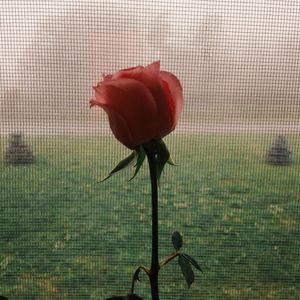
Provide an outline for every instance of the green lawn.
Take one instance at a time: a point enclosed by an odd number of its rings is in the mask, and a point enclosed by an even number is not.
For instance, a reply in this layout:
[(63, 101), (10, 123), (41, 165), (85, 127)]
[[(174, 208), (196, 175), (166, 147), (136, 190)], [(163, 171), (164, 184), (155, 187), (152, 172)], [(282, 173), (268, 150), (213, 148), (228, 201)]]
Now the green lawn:
[[(130, 169), (102, 183), (96, 183), (121, 159), (130, 153), (110, 136), (106, 137), (39, 137), (28, 139), (38, 159), (34, 165), (12, 167), (0, 160), (0, 242), (0, 293), (11, 300), (20, 299), (54, 300), (67, 299), (103, 299), (114, 294), (125, 294), (130, 287), (132, 271), (140, 264), (148, 265), (150, 260), (150, 189), (146, 164), (133, 182), (127, 182), (132, 173)], [(289, 140), (293, 156), (293, 164), (285, 167), (267, 165), (264, 161), (266, 149), (273, 139), (271, 135), (202, 134), (198, 136), (172, 135), (166, 140), (178, 167), (166, 166), (160, 185), (160, 257), (172, 253), (171, 235), (174, 230), (178, 230), (184, 235), (184, 250), (196, 258), (204, 270), (204, 274), (196, 273), (196, 281), (189, 290), (175, 260), (160, 272), (161, 299), (223, 299), (300, 299), (300, 135), (290, 135)], [(149, 300), (149, 286), (144, 275), (142, 283), (137, 284), (137, 293)], [(3, 153), (6, 141), (2, 138), (0, 146)]]

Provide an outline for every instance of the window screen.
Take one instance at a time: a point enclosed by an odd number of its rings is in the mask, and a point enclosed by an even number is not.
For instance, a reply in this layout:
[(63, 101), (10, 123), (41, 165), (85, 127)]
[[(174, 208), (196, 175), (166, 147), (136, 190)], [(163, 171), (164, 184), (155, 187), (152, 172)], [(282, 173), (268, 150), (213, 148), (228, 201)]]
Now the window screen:
[[(125, 295), (130, 288), (133, 271), (140, 265), (149, 265), (151, 250), (151, 217), (149, 176), (146, 164), (131, 183), (132, 168), (120, 173), (102, 183), (98, 182), (130, 151), (113, 138), (106, 115), (101, 109), (89, 108), (89, 101), (93, 96), (93, 88), (105, 74), (111, 74), (121, 69), (160, 61), (162, 69), (176, 74), (182, 83), (185, 99), (183, 112), (176, 130), (165, 138), (177, 167), (167, 166), (161, 178), (159, 192), (159, 254), (161, 258), (172, 253), (171, 235), (174, 230), (180, 231), (184, 238), (183, 250), (198, 260), (203, 272), (195, 272), (195, 281), (189, 289), (175, 259), (159, 273), (160, 299), (300, 299), (299, 231), (300, 213), (300, 145), (299, 141), (300, 121), (300, 36), (299, 1), (244, 1), (148, 0), (142, 1), (126, 0), (4, 1), (0, 3), (0, 184), (0, 294), (10, 299), (105, 299), (114, 295)], [(136, 284), (136, 293), (150, 300), (150, 290), (146, 276), (141, 275), (142, 282)]]

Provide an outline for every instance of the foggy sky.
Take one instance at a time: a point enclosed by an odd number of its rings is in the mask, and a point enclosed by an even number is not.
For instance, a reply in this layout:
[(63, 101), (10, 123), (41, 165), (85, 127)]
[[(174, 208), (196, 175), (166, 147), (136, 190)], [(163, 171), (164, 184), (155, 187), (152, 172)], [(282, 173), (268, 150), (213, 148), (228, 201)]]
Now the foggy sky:
[(92, 95), (92, 86), (100, 80), (103, 73), (110, 73), (119, 69), (141, 64), (145, 65), (160, 58), (162, 68), (173, 72), (182, 80), (185, 96), (185, 108), (183, 119), (200, 122), (208, 122), (223, 119), (229, 122), (234, 120), (245, 121), (252, 120), (278, 122), (298, 121), (300, 114), (300, 20), (299, 13), (300, 1), (191, 1), (98, 1), (0, 1), (0, 114), (2, 121), (54, 122), (91, 122), (105, 116), (101, 113), (89, 110), (88, 102)]

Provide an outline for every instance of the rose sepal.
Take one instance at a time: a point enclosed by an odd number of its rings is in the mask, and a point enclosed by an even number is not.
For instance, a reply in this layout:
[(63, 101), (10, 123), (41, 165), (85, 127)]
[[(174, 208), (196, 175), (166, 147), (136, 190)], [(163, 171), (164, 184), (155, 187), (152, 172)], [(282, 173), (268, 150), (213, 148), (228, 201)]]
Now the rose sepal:
[(156, 164), (157, 170), (157, 175), (158, 181), (160, 178), (166, 163), (173, 165), (175, 165), (170, 155), (170, 153), (167, 147), (167, 146), (163, 140), (159, 140), (157, 146)]
[(102, 182), (106, 180), (116, 173), (125, 169), (133, 165), (134, 165), (135, 170), (134, 175), (128, 180), (130, 181), (135, 178), (135, 177), (139, 171), (145, 159), (146, 155), (143, 148), (141, 146), (136, 149), (137, 150), (132, 151), (132, 153), (124, 159), (120, 161), (117, 165), (106, 177), (98, 182)]
[(119, 162), (117, 165), (106, 177), (99, 181), (100, 182), (102, 182), (106, 180), (116, 173), (131, 166), (135, 163), (137, 154), (135, 150), (129, 155), (129, 156)]
[(134, 165), (135, 169), (134, 175), (128, 180), (130, 181), (135, 178), (135, 177), (139, 171), (141, 167), (142, 166), (146, 156), (146, 154), (143, 148), (143, 147), (140, 146), (135, 152), (136, 152), (136, 164)]

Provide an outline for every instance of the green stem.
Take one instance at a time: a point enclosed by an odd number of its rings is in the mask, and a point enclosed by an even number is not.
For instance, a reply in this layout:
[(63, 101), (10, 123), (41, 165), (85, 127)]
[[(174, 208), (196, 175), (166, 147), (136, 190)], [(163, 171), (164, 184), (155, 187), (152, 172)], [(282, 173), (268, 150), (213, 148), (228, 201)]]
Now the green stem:
[(148, 160), (149, 168), (150, 172), (151, 184), (152, 220), (152, 247), (151, 264), (149, 277), (150, 281), (151, 289), (152, 300), (159, 300), (158, 281), (159, 264), (158, 253), (158, 184), (157, 175), (156, 158), (156, 154), (155, 147), (144, 147)]

